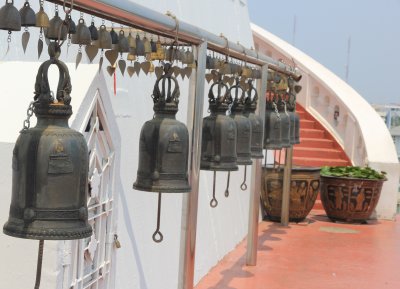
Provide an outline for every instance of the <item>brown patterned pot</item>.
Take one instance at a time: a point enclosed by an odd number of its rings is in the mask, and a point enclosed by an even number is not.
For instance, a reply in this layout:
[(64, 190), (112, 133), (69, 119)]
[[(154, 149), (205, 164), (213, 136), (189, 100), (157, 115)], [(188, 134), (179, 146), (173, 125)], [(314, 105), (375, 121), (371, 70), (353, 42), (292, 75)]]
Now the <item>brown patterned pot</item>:
[(377, 180), (339, 177), (321, 176), (321, 201), (328, 217), (334, 221), (357, 222), (365, 222), (370, 216), (374, 210), (378, 202), (384, 180)]
[[(293, 167), (292, 170), (290, 194), (289, 217), (289, 221), (294, 222), (299, 222), (306, 218), (313, 206), (317, 197), (320, 185), (320, 168)], [(280, 221), (281, 215), (283, 181), (283, 168), (276, 169), (269, 166), (267, 167), (263, 167), (263, 171), (261, 195), (261, 204), (266, 215), (271, 221)]]

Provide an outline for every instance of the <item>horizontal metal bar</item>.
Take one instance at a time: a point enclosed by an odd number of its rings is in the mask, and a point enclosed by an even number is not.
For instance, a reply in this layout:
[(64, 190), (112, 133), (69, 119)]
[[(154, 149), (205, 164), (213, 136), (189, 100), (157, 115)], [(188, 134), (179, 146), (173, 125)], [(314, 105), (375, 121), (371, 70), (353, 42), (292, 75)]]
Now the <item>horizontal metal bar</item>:
[[(118, 23), (128, 26), (138, 28), (148, 32), (174, 38), (176, 34), (176, 21), (171, 17), (130, 1), (123, 1), (116, 3), (112, 0), (98, 0), (94, 1), (88, 0), (74, 0), (74, 9)], [(259, 53), (253, 49), (248, 49), (238, 43), (234, 43), (198, 27), (179, 20), (179, 24), (178, 39), (196, 45), (205, 41), (209, 44), (207, 48), (226, 55), (227, 47), (229, 47), (229, 55), (235, 58), (243, 60), (253, 64), (262, 65), (268, 64), (269, 69), (283, 73), (283, 74), (292, 76), (297, 79), (300, 75), (295, 69), (268, 56)], [(48, 0), (48, 2), (63, 4), (63, 0)], [(68, 2), (65, 6), (69, 6)]]

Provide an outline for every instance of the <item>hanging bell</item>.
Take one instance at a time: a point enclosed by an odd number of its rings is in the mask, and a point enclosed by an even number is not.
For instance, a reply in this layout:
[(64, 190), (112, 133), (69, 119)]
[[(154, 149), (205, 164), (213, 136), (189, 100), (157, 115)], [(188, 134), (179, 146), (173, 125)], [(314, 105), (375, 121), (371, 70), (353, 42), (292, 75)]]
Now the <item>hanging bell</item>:
[(137, 56), (144, 56), (145, 54), (145, 49), (143, 40), (141, 40), (139, 34), (137, 34), (136, 37), (136, 50)]
[[(232, 98), (232, 90), (235, 94), (231, 109), (231, 117), (235, 122), (237, 130), (236, 148), (237, 160), (238, 165), (252, 165), (251, 154), (251, 124), (250, 120), (243, 115), (244, 103), (244, 93), (243, 89), (240, 85), (238, 76), (236, 79), (236, 84), (230, 87), (229, 93)], [(239, 91), (241, 92), (239, 96)]]
[[(244, 115), (250, 120), (251, 124), (251, 157), (256, 159), (263, 158), (263, 121), (261, 117), (255, 113), (257, 106), (258, 99), (258, 95), (257, 91), (254, 87), (251, 79), (249, 79), (248, 84), (249, 88), (247, 92), (247, 97), (245, 98)], [(251, 95), (254, 91), (254, 96)]]
[(287, 103), (288, 108), (289, 112), (291, 129), (291, 144), (299, 144), (300, 142), (300, 119), (299, 114), (295, 111), (296, 109), (296, 95), (300, 92), (302, 87), (299, 85), (295, 85), (295, 81), (291, 76), (289, 79), (288, 77), (289, 95), (289, 99)]
[(25, 2), (24, 5), (19, 11), (21, 19), (21, 26), (27, 27), (31, 27), (36, 25), (36, 16), (34, 11), (30, 6), (29, 2)]
[(105, 25), (101, 25), (99, 29), (98, 47), (101, 49), (111, 49), (112, 47), (112, 41), (110, 33), (107, 30)]
[[(65, 240), (85, 238), (91, 236), (92, 229), (88, 222), (87, 198), (88, 182), (88, 150), (84, 136), (68, 127), (68, 120), (72, 113), (70, 92), (71, 86), (70, 77), (66, 65), (57, 59), (60, 52), (55, 43), (50, 43), (49, 50), (51, 59), (45, 62), (40, 66), (36, 80), (35, 89), (35, 95), (32, 109), (38, 118), (36, 127), (32, 128), (26, 125), (21, 132), (13, 151), (12, 170), (13, 174), (12, 195), (9, 218), (3, 229), (4, 233), (10, 236), (29, 239), (50, 240)], [(53, 64), (60, 70), (60, 79), (56, 94), (58, 102), (54, 103), (47, 76), (49, 67)]]
[(114, 45), (118, 44), (118, 34), (115, 32), (114, 28), (112, 28), (109, 34), (110, 34), (112, 42), (113, 46)]
[(153, 108), (155, 113), (154, 118), (143, 125), (141, 132), (139, 146), (139, 162), (136, 181), (133, 185), (133, 188), (141, 191), (158, 192), (158, 207), (157, 228), (153, 235), (153, 240), (158, 243), (164, 240), (160, 228), (161, 193), (169, 193), (190, 192), (191, 188), (188, 181), (188, 149), (189, 135), (186, 126), (182, 123), (176, 120), (175, 116), (178, 110), (179, 96), (180, 92), (177, 80), (172, 75), (172, 71), (170, 63), (164, 66), (164, 74), (156, 81), (152, 95), (154, 104)]
[[(235, 77), (236, 84), (232, 86), (229, 90), (230, 97), (232, 98), (232, 91), (234, 90), (235, 95), (233, 101), (231, 109), (231, 117), (235, 122), (237, 130), (237, 140), (236, 144), (237, 160), (237, 165), (245, 165), (244, 172), (244, 178), (242, 183), (240, 187), (243, 191), (247, 189), (247, 165), (252, 165), (251, 154), (251, 124), (250, 120), (243, 115), (244, 103), (244, 91), (240, 84), (239, 77)], [(241, 90), (241, 94), (239, 96), (239, 90)]]
[(61, 40), (65, 40), (67, 37), (68, 31), (67, 27), (64, 22), (59, 16), (57, 11), (56, 10), (55, 15), (49, 22), (49, 27), (46, 29), (45, 34), (46, 38), (50, 39), (51, 40), (56, 40), (60, 39)]
[(278, 110), (280, 113), (281, 131), (281, 147), (283, 148), (287, 148), (291, 146), (290, 135), (291, 135), (290, 130), (291, 130), (290, 123), (290, 118), (286, 107), (286, 103), (281, 96), (279, 101), (278, 104)]
[[(229, 185), (230, 171), (238, 171), (236, 150), (237, 136), (237, 131), (235, 121), (230, 117), (225, 114), (232, 102), (231, 98), (229, 96), (229, 89), (222, 79), (222, 74), (218, 74), (218, 80), (211, 85), (208, 96), (209, 98), (209, 107), (210, 115), (203, 119), (202, 136), (202, 145), (200, 169), (214, 171), (213, 193), (213, 197), (210, 202), (210, 207), (215, 207), (219, 204), (215, 197), (215, 191), (216, 171), (228, 171), (228, 178), (225, 192), (225, 196), (229, 196)], [(214, 94), (214, 88), (217, 88), (217, 95)]]
[(0, 29), (2, 30), (15, 31), (20, 31), (21, 29), (21, 17), (18, 10), (13, 4), (15, 4), (13, 0), (10, 1), (10, 3), (6, 0), (6, 4), (0, 9)]
[(121, 29), (119, 33), (118, 46), (118, 51), (121, 53), (128, 53), (130, 50), (128, 39), (125, 37), (123, 29), (122, 31)]
[(83, 18), (80, 18), (78, 22), (78, 24), (76, 28), (76, 33), (72, 35), (72, 37), (71, 41), (73, 44), (86, 45), (90, 45), (91, 43), (91, 36), (89, 28), (85, 25), (85, 22)]
[(77, 30), (77, 27), (71, 16), (72, 15), (68, 15), (68, 34), (71, 35), (76, 34)]
[(37, 12), (35, 16), (36, 18), (36, 22), (35, 26), (38, 27), (45, 28), (49, 27), (50, 23), (49, 22), (49, 18), (47, 14), (45, 12), (43, 6), (41, 6), (39, 12)]
[(92, 41), (95, 41), (99, 39), (99, 35), (98, 30), (95, 25), (94, 21), (92, 21), (90, 26), (89, 27), (91, 38)]
[[(178, 110), (179, 94), (180, 94), (177, 80), (172, 75), (172, 70), (169, 63), (164, 65), (164, 73), (155, 83), (153, 94), (154, 108), (155, 114), (153, 119), (145, 123), (142, 129), (140, 139), (139, 165), (137, 179), (134, 184), (134, 188), (139, 190), (155, 192), (186, 192), (190, 191), (190, 187), (188, 183), (187, 169), (188, 159), (188, 132), (186, 126), (182, 123), (176, 120), (175, 116)], [(175, 86), (171, 92), (171, 86), (165, 87), (167, 83), (171, 85), (171, 81)], [(160, 91), (160, 84), (163, 85)]]
[(282, 148), (281, 133), (281, 118), (275, 100), (269, 100), (266, 104), (265, 122), (264, 131), (264, 148), (268, 150), (269, 149), (276, 150)]

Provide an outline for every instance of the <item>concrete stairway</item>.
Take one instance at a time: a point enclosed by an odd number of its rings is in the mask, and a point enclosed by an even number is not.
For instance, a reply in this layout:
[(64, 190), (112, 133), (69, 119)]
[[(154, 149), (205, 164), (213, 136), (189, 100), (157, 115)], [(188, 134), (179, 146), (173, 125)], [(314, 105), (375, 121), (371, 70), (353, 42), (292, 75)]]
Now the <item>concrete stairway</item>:
[(326, 166), (340, 166), (351, 165), (350, 161), (341, 147), (324, 127), (299, 105), (298, 104), (296, 109), (300, 117), (300, 144), (294, 146), (293, 155), (293, 166), (309, 166), (313, 167)]

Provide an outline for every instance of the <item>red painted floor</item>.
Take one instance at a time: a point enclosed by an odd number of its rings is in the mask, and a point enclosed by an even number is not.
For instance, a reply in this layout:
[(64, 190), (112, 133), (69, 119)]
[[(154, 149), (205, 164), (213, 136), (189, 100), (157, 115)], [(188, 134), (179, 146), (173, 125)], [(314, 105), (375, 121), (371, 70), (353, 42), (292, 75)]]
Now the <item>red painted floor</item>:
[(330, 222), (328, 218), (324, 215), (324, 211), (314, 210), (309, 216), (308, 223), (299, 224), (291, 223), (289, 227), (281, 227), (278, 223), (266, 222), (261, 222), (259, 227), (258, 260), (257, 266), (249, 267), (245, 265), (246, 239), (233, 251), (229, 254), (199, 282), (195, 289), (382, 289), (400, 289), (400, 216), (396, 222), (388, 221), (369, 221), (369, 224), (359, 225), (353, 225)]

